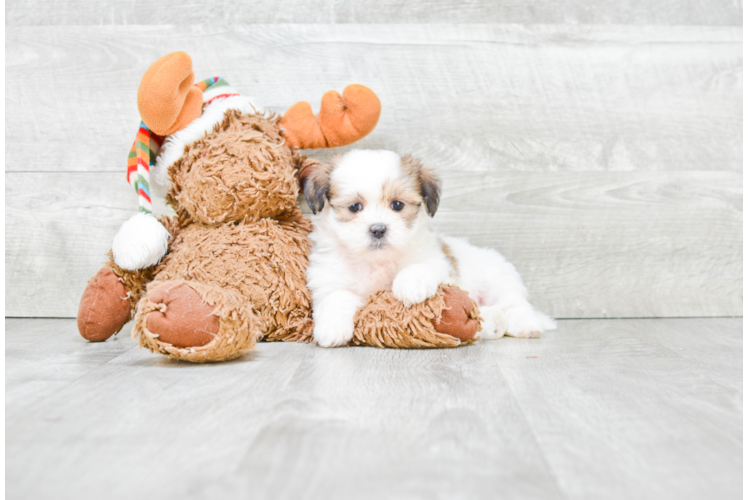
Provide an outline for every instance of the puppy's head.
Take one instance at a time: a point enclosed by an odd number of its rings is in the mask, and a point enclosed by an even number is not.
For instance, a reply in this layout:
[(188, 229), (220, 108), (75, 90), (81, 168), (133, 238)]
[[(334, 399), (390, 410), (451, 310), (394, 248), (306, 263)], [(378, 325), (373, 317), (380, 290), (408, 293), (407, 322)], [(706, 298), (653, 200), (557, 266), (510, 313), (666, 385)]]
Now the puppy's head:
[(390, 151), (355, 150), (346, 154), (331, 165), (320, 167), (307, 177), (304, 184), (304, 195), (314, 214), (321, 214), (316, 223), (325, 225), (348, 250), (360, 255), (382, 256), (405, 249), (427, 216), (433, 217), (439, 205), (440, 182), (432, 171), (410, 156), (402, 156)]

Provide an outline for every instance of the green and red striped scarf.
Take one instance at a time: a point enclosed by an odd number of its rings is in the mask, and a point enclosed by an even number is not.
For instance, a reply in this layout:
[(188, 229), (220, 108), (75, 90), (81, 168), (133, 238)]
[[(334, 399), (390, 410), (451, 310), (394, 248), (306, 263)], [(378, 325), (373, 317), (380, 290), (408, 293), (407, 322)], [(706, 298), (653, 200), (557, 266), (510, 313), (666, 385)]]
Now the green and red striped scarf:
[[(142, 121), (128, 157), (127, 166), (127, 181), (135, 190), (138, 196), (140, 212), (152, 214), (152, 204), (150, 190), (150, 171), (155, 162), (164, 138), (152, 132)], [(217, 99), (238, 95), (222, 77), (212, 77), (194, 84), (203, 91), (203, 106)]]

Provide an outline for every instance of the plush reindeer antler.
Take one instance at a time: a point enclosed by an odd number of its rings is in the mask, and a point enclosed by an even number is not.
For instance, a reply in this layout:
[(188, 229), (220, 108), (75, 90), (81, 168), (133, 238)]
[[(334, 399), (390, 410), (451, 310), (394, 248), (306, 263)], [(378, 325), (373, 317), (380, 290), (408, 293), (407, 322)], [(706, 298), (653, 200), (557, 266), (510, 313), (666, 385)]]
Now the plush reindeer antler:
[(376, 125), (381, 111), (381, 103), (373, 91), (363, 85), (353, 84), (345, 88), (342, 96), (336, 91), (328, 91), (323, 95), (319, 114), (316, 118), (309, 103), (304, 101), (296, 103), (288, 109), (281, 120), (281, 124), (284, 129), (287, 143), (293, 148), (309, 149), (337, 147), (353, 143), (370, 133)]
[(201, 116), (203, 102), (201, 89), (193, 85), (194, 75), (190, 56), (183, 51), (167, 54), (159, 59), (149, 67), (142, 79), (138, 91), (138, 108), (143, 122), (156, 134), (163, 136), (169, 135), (185, 127), (195, 119)]

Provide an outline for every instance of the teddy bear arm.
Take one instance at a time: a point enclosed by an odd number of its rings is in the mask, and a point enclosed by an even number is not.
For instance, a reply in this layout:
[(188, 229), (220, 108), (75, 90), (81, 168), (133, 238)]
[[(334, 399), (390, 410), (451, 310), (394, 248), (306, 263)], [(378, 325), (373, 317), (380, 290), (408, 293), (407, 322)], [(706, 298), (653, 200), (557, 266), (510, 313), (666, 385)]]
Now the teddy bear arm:
[(436, 331), (459, 339), (464, 342), (475, 338), (477, 334), (481, 329), (481, 320), (477, 304), (472, 300), (466, 292), (454, 286), (450, 286), (443, 289), (445, 306), (438, 319), (433, 319), (432, 323)]
[(442, 284), (435, 295), (420, 303), (408, 306), (397, 300), (391, 290), (380, 291), (370, 296), (367, 302), (359, 310), (354, 319), (354, 336), (350, 344), (395, 348), (421, 348), (454, 347), (475, 341), (480, 327), (480, 320), (477, 307), (465, 292), (456, 287)]

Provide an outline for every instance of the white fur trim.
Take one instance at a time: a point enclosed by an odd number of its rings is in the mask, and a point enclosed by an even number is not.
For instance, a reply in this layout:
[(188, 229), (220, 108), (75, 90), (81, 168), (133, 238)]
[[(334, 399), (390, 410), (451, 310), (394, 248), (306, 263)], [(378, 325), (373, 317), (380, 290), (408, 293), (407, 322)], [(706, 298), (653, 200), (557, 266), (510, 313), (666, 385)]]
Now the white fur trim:
[(140, 212), (124, 222), (114, 239), (112, 245), (112, 251), (115, 263), (120, 267), (127, 270), (133, 270), (142, 269), (158, 263), (168, 250), (168, 239), (170, 234), (166, 229), (153, 215)]
[(167, 137), (162, 145), (155, 163), (150, 172), (152, 190), (158, 195), (164, 195), (168, 189), (170, 182), (168, 178), (168, 168), (174, 163), (181, 158), (184, 153), (185, 147), (190, 146), (212, 130), (223, 119), (225, 112), (229, 109), (234, 109), (245, 113), (264, 112), (261, 108), (254, 105), (249, 97), (243, 96), (233, 96), (223, 99), (218, 99), (211, 103), (203, 112), (201, 116), (193, 121), (185, 128)]

